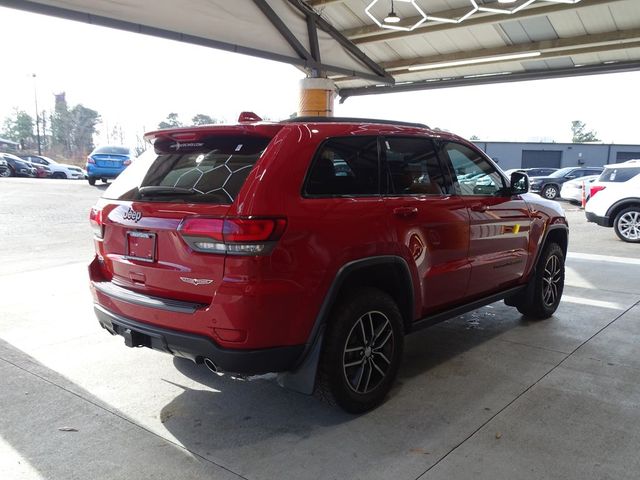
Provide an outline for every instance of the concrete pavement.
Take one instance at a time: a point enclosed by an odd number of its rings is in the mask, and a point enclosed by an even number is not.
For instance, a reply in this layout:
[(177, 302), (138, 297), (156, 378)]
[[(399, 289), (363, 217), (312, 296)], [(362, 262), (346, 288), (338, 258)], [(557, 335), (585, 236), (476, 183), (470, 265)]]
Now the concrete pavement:
[[(580, 213), (569, 212), (572, 229), (568, 268), (564, 301), (554, 318), (540, 322), (525, 322), (517, 312), (499, 302), (408, 337), (399, 379), (386, 404), (363, 416), (350, 416), (308, 397), (279, 388), (271, 375), (245, 380), (213, 375), (203, 367), (146, 349), (126, 349), (121, 339), (100, 330), (92, 312), (85, 268), (93, 252), (87, 211), (101, 192), (83, 182), (0, 179), (0, 312), (0, 473), (7, 479), (127, 478), (368, 479), (513, 479), (637, 479), (639, 468), (637, 450), (640, 428), (640, 364), (637, 353), (640, 336), (640, 248), (614, 240), (612, 249), (594, 247), (599, 238), (605, 246), (614, 232), (582, 221)], [(610, 256), (637, 260), (624, 263)]]

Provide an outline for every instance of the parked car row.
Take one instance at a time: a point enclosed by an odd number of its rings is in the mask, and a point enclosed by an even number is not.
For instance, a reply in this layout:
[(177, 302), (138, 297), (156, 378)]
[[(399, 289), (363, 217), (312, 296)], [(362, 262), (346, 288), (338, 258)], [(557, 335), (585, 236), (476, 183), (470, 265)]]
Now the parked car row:
[(50, 171), (50, 177), (60, 179), (82, 179), (86, 178), (86, 172), (80, 167), (72, 165), (59, 163), (49, 157), (38, 155), (20, 155), (20, 157), (30, 162), (36, 166), (40, 166), (47, 167)]
[(76, 179), (82, 179), (86, 178), (86, 172), (81, 168), (73, 165), (61, 164), (50, 158), (38, 155), (16, 155), (8, 153), (0, 153), (0, 176), (7, 177), (13, 176), (39, 178)]
[[(550, 200), (560, 198), (574, 204), (582, 204), (583, 198), (586, 203), (585, 214), (588, 221), (604, 227), (613, 228), (617, 236), (625, 242), (640, 243), (640, 159), (633, 159), (622, 163), (607, 165), (603, 167), (569, 167), (557, 170), (553, 169), (514, 169), (505, 171), (508, 175), (514, 172), (525, 173), (530, 177), (530, 191)], [(544, 172), (539, 170), (553, 170)]]
[(552, 200), (557, 199), (560, 195), (562, 185), (568, 181), (593, 175), (599, 175), (603, 172), (603, 167), (567, 167), (556, 171), (547, 176), (538, 176), (530, 177), (530, 187), (532, 192), (540, 194), (543, 197)]
[(35, 177), (38, 175), (37, 170), (31, 163), (11, 154), (5, 153), (0, 153), (0, 156), (4, 161), (6, 168), (0, 170), (0, 176), (7, 177), (13, 176), (28, 177)]
[(87, 158), (86, 169), (72, 165), (59, 163), (48, 157), (40, 155), (17, 155), (6, 153), (0, 153), (0, 176), (6, 177), (13, 176), (65, 179), (87, 179), (90, 185), (94, 185), (98, 179), (106, 183), (110, 179), (115, 179), (135, 159), (135, 154), (131, 148), (120, 146), (101, 146), (94, 149)]

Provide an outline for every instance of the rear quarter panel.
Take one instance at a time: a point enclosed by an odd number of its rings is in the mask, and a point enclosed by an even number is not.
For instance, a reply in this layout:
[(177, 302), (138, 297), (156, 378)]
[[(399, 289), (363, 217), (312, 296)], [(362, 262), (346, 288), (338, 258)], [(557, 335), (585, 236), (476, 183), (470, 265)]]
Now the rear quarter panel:
[[(369, 128), (365, 125), (352, 126), (341, 124), (292, 124), (284, 127), (273, 140), (260, 161), (249, 176), (229, 215), (250, 216), (287, 216), (287, 229), (270, 256), (265, 258), (261, 274), (288, 286), (286, 297), (282, 297), (281, 308), (282, 321), (291, 333), (290, 342), (295, 337), (302, 342), (306, 341), (326, 295), (340, 268), (353, 260), (385, 255), (398, 255), (395, 236), (384, 213), (382, 196), (319, 198), (306, 198), (301, 194), (307, 170), (316, 151), (323, 141), (333, 136), (366, 135), (377, 135), (381, 133), (380, 125)], [(225, 275), (233, 273), (233, 265), (228, 261)], [(415, 284), (416, 273), (412, 272)]]

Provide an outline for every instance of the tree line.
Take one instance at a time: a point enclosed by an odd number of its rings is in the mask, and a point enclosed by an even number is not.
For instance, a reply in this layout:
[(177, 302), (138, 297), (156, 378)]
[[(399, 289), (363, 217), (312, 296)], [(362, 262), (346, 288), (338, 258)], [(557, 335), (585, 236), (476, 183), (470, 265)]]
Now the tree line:
[(97, 132), (97, 126), (101, 120), (101, 116), (97, 111), (80, 104), (70, 107), (67, 103), (64, 93), (56, 95), (54, 112), (47, 116), (45, 112), (39, 112), (36, 119), (24, 110), (15, 109), (13, 114), (5, 118), (0, 133), (3, 138), (19, 143), (22, 150), (34, 152), (40, 150), (44, 153), (61, 156), (68, 158), (81, 158), (87, 155), (94, 147), (94, 136)]
[(185, 124), (179, 119), (179, 115), (174, 112), (170, 112), (167, 116), (163, 121), (159, 122), (158, 128), (162, 129), (169, 128), (175, 128), (187, 126), (193, 126), (213, 124), (217, 124), (222, 123), (222, 121), (209, 115), (200, 113), (193, 116), (190, 124)]

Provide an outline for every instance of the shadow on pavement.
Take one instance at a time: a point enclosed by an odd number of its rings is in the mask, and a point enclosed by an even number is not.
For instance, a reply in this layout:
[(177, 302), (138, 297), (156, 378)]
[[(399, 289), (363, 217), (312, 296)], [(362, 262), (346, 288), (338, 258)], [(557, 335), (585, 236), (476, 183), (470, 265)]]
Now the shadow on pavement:
[[(497, 325), (485, 332), (481, 325), (491, 320), (488, 316), (474, 312), (452, 320), (444, 327), (435, 327), (406, 337), (405, 359), (396, 384), (385, 404), (378, 409), (361, 416), (350, 415), (335, 407), (324, 404), (316, 398), (285, 390), (277, 385), (274, 375), (267, 375), (246, 380), (235, 379), (228, 375), (218, 375), (188, 360), (174, 358), (174, 365), (182, 374), (213, 391), (182, 387), (184, 391), (162, 408), (161, 418), (165, 426), (187, 449), (216, 458), (226, 452), (233, 452), (229, 461), (233, 469), (235, 460), (240, 463), (243, 450), (258, 444), (270, 445), (269, 440), (277, 440), (274, 444), (313, 444), (328, 436), (338, 442), (345, 436), (345, 429), (340, 427), (352, 423), (348, 430), (362, 430), (363, 424), (370, 425), (365, 431), (375, 432), (375, 438), (364, 438), (368, 448), (375, 449), (378, 442), (394, 442), (398, 450), (409, 450), (412, 440), (402, 433), (404, 428), (414, 429), (411, 415), (397, 417), (398, 412), (422, 408), (415, 403), (434, 404), (439, 398), (439, 392), (426, 393), (432, 398), (425, 398), (422, 383), (429, 381), (429, 372), (446, 361), (478, 346), (514, 327), (523, 325), (523, 318), (511, 308), (501, 307), (496, 315), (506, 317)], [(388, 421), (389, 411), (398, 421)], [(418, 387), (421, 395), (411, 396)], [(433, 425), (433, 434), (437, 433), (439, 426)], [(485, 383), (481, 388), (492, 388)], [(326, 448), (340, 448), (335, 445)]]
[(139, 478), (181, 478), (185, 479), (208, 478), (238, 478), (235, 474), (212, 462), (194, 456), (179, 446), (152, 433), (121, 412), (66, 378), (0, 338), (0, 403), (2, 410), (0, 417), (0, 464), (4, 473), (0, 473), (0, 478), (87, 479), (129, 480)]

